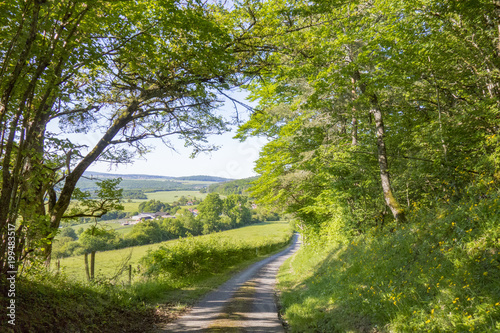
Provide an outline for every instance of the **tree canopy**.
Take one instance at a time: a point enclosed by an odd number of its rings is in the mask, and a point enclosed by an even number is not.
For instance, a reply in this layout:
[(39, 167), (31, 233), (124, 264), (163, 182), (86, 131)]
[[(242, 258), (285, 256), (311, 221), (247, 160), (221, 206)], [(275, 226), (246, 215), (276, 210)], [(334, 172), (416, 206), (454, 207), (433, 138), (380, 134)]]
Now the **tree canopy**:
[[(207, 134), (220, 133), (227, 129), (227, 121), (216, 112), (220, 102), (218, 92), (240, 83), (240, 70), (245, 67), (244, 59), (236, 52), (235, 41), (242, 36), (233, 32), (223, 6), (195, 0), (137, 1), (47, 1), (29, 0), (4, 2), (0, 6), (1, 11), (0, 78), (0, 161), (1, 165), (0, 224), (3, 239), (0, 257), (0, 272), (5, 270), (6, 231), (10, 223), (16, 225), (16, 262), (32, 257), (49, 257), (52, 240), (58, 229), (61, 219), (77, 216), (99, 216), (118, 207), (113, 199), (97, 209), (87, 192), (77, 191), (76, 184), (87, 168), (94, 162), (126, 163), (149, 150), (143, 139), (156, 138), (171, 146), (167, 136), (179, 136), (195, 152), (216, 148), (206, 141)], [(93, 133), (97, 138), (95, 145), (90, 147), (74, 138), (71, 133)], [(103, 182), (101, 192), (116, 198), (119, 194), (113, 184)], [(68, 209), (71, 199), (78, 199), (81, 204), (78, 211)]]
[(479, 181), (498, 183), (498, 129), (500, 54), (498, 4), (490, 1), (443, 2), (421, 1), (409, 3), (401, 1), (310, 2), (286, 1), (253, 2), (240, 12), (248, 24), (254, 24), (254, 45), (267, 48), (264, 69), (248, 86), (259, 105), (249, 121), (240, 128), (239, 137), (243, 139), (249, 135), (264, 135), (270, 140), (261, 153), (256, 169), (261, 175), (252, 193), (263, 203), (272, 203), (294, 213), (307, 230), (345, 234), (382, 226), (393, 220), (403, 223), (407, 212), (417, 205), (431, 205), (438, 200), (449, 200), (460, 195), (466, 184)]

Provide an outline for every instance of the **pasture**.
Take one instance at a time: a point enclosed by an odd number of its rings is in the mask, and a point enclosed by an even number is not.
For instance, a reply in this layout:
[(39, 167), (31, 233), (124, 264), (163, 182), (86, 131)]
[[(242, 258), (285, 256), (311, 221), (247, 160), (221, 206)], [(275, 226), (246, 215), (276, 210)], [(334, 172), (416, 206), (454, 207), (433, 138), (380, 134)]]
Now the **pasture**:
[(183, 196), (189, 199), (193, 199), (195, 198), (200, 199), (204, 199), (207, 195), (207, 193), (201, 193), (198, 191), (160, 191), (156, 192), (149, 192), (145, 193), (149, 200), (153, 200), (152, 199), (167, 203), (172, 203), (178, 200)]
[(207, 193), (201, 193), (198, 191), (191, 191), (182, 190), (178, 191), (167, 191), (149, 192), (145, 193), (148, 199), (136, 199), (126, 200), (122, 203), (125, 212), (138, 212), (138, 208), (141, 203), (150, 200), (158, 200), (162, 202), (170, 204), (178, 200), (183, 196), (189, 199), (193, 199), (195, 198), (200, 199), (204, 199), (207, 195)]
[[(146, 255), (149, 250), (154, 250), (163, 245), (170, 246), (178, 240), (171, 240), (165, 242), (115, 250), (100, 252), (96, 252), (96, 274), (97, 278), (110, 278), (117, 274), (121, 267), (125, 265), (132, 265), (133, 269), (137, 269), (140, 259)], [(286, 234), (290, 232), (290, 226), (288, 222), (267, 222), (221, 232), (214, 234), (197, 237), (211, 237), (215, 236), (234, 242), (257, 243), (264, 241), (272, 242), (283, 237)], [(70, 278), (81, 281), (85, 281), (84, 259), (84, 255), (65, 258), (60, 260), (60, 265), (62, 272)], [(53, 271), (56, 267), (56, 261), (52, 260), (52, 267)], [(125, 280), (127, 274), (123, 274), (121, 280)]]

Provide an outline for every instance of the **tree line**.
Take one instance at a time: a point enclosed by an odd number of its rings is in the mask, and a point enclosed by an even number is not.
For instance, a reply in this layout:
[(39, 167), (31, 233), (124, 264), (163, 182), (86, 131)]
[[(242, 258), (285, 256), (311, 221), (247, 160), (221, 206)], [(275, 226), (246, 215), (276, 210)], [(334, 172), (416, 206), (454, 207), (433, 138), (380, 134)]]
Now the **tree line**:
[(250, 178), (242, 179), (230, 181), (214, 184), (209, 185), (208, 187), (203, 190), (209, 193), (216, 192), (224, 195), (237, 194), (247, 194), (247, 190), (252, 186), (252, 182), (258, 178), (256, 177), (252, 177)]

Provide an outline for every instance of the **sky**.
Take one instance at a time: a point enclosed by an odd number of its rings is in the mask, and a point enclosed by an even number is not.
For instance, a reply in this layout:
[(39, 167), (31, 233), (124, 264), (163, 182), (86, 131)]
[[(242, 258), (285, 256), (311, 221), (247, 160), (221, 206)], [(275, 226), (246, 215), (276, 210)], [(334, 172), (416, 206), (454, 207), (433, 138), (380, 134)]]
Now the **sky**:
[[(218, 150), (207, 153), (200, 153), (194, 158), (190, 158), (192, 150), (184, 147), (184, 142), (173, 137), (169, 139), (174, 145), (176, 151), (162, 145), (161, 141), (152, 139), (147, 141), (148, 145), (154, 146), (153, 150), (142, 158), (134, 160), (133, 164), (112, 166), (106, 163), (94, 163), (86, 171), (90, 171), (123, 174), (142, 174), (181, 177), (179, 176), (206, 175), (234, 179), (241, 179), (257, 175), (253, 170), (257, 158), (262, 147), (266, 142), (264, 138), (250, 138), (243, 142), (233, 138), (237, 129), (233, 127), (233, 131), (220, 135), (213, 135), (209, 137), (209, 143), (219, 146)], [(100, 137), (99, 133), (87, 133), (89, 134), (74, 134), (67, 135), (92, 148)], [(234, 98), (250, 106), (256, 105), (244, 100), (247, 94), (243, 91), (230, 94)], [(230, 114), (234, 112), (234, 107), (232, 103), (228, 103), (220, 110), (224, 114)], [(240, 118), (248, 118), (249, 112), (242, 107), (238, 109)]]
[(220, 146), (219, 150), (208, 153), (200, 153), (196, 158), (190, 158), (191, 150), (183, 147), (183, 143), (180, 140), (176, 146), (176, 152), (156, 142), (154, 151), (146, 155), (144, 159), (135, 160), (133, 164), (127, 165), (114, 166), (110, 168), (108, 164), (97, 164), (92, 166), (87, 170), (101, 172), (125, 174), (143, 174), (169, 176), (176, 176), (206, 175), (234, 179), (240, 179), (257, 175), (253, 170), (261, 148), (264, 143), (261, 139), (255, 138), (250, 139), (242, 143), (237, 140), (233, 139), (234, 133), (225, 133), (227, 134), (209, 137), (210, 142)]

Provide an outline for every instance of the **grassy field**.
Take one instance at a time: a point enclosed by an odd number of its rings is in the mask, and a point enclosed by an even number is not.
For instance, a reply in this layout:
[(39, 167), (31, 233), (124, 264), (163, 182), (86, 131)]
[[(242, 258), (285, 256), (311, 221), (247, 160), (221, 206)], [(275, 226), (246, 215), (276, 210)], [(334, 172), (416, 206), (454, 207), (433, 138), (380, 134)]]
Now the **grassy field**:
[(189, 199), (193, 199), (195, 198), (200, 199), (204, 199), (207, 195), (207, 193), (201, 193), (198, 191), (159, 191), (157, 192), (151, 192), (145, 193), (148, 199), (132, 199), (129, 203), (127, 199), (122, 203), (125, 212), (137, 212), (140, 204), (145, 201), (152, 200), (158, 200), (165, 203), (172, 203), (178, 200), (183, 196)]
[[(96, 255), (96, 275), (106, 278), (112, 277), (128, 257), (130, 257), (128, 263), (136, 267), (142, 257), (146, 255), (148, 251), (156, 249), (163, 245), (169, 245), (178, 241), (176, 240), (171, 240), (166, 242), (116, 250), (111, 251), (99, 252)], [(289, 231), (289, 226), (288, 222), (271, 222), (269, 223), (262, 223), (241, 228), (226, 231), (218, 233), (218, 237), (230, 240), (234, 242), (244, 241), (249, 242), (256, 242), (263, 239), (274, 239), (282, 237)], [(62, 271), (69, 277), (81, 281), (85, 280), (84, 261), (83, 255), (61, 259), (60, 264)], [(55, 269), (56, 262), (52, 261), (52, 268)], [(206, 237), (211, 235), (199, 236), (200, 237)]]
[[(108, 221), (99, 221), (98, 224), (108, 229), (112, 229), (116, 230), (119, 234), (123, 234), (127, 233), (132, 229), (133, 225), (129, 225), (123, 226), (119, 220), (112, 220)], [(94, 223), (96, 222), (89, 222), (91, 223), (77, 224), (79, 225), (69, 226), (72, 228), (76, 231), (80, 229), (81, 228), (86, 229), (96, 224)]]

